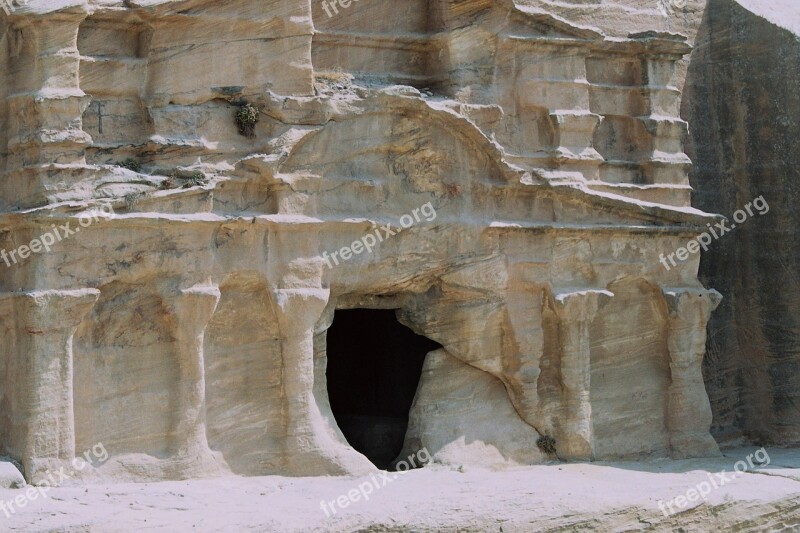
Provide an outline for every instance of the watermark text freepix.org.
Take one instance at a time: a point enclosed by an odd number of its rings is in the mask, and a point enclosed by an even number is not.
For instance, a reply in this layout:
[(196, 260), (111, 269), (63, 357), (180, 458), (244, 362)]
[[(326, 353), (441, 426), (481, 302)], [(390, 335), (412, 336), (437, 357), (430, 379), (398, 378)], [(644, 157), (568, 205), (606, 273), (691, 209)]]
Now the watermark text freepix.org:
[[(372, 493), (377, 489), (379, 489), (396, 480), (401, 476), (398, 472), (390, 473), (382, 470), (378, 475), (370, 474), (370, 480), (359, 483), (358, 488), (354, 488), (332, 500), (327, 502), (323, 499), (320, 503), (320, 507), (325, 513), (327, 518), (331, 516), (331, 512), (335, 515), (338, 507), (343, 509), (360, 500), (368, 501)], [(395, 468), (400, 472), (405, 472), (412, 468), (416, 468), (428, 463), (432, 459), (427, 449), (423, 448), (410, 456), (405, 460), (398, 461)]]
[(371, 253), (373, 248), (377, 245), (390, 237), (395, 235), (417, 223), (421, 222), (420, 215), (424, 216), (426, 222), (431, 222), (436, 219), (437, 214), (431, 202), (429, 202), (418, 208), (413, 209), (411, 214), (405, 214), (401, 216), (399, 220), (401, 228), (392, 228), (391, 223), (386, 224), (363, 236), (360, 240), (356, 240), (348, 246), (342, 247), (340, 250), (328, 253), (327, 251), (322, 254), (322, 258), (325, 259), (328, 268), (333, 268), (334, 264), (338, 266), (340, 258), (344, 261), (351, 259), (354, 255), (359, 255), (363, 252)]
[[(333, 14), (338, 14), (339, 13), (338, 9), (336, 5), (338, 3), (340, 7), (345, 8), (351, 7), (350, 6), (353, 1), (357, 2), (359, 0), (323, 0), (321, 4), (324, 11), (325, 11), (329, 18), (333, 18)], [(333, 13), (331, 11), (332, 8)]]
[(733, 215), (733, 223), (729, 224), (729, 220), (723, 220), (714, 224), (707, 224), (707, 231), (702, 233), (695, 239), (690, 240), (685, 247), (680, 247), (674, 252), (667, 255), (661, 254), (659, 260), (668, 272), (671, 268), (677, 266), (676, 257), (679, 262), (684, 262), (689, 258), (690, 254), (694, 254), (699, 252), (701, 248), (706, 252), (711, 243), (736, 228), (736, 224), (742, 224), (754, 215), (753, 207), (762, 216), (769, 212), (770, 208), (766, 201), (762, 195), (747, 203), (744, 208), (736, 211)]
[(64, 481), (70, 479), (77, 471), (81, 471), (88, 465), (101, 464), (108, 460), (109, 455), (103, 443), (97, 443), (91, 449), (84, 452), (83, 458), (77, 457), (73, 460), (71, 466), (75, 469), (65, 473), (65, 467), (61, 467), (55, 472), (48, 471), (33, 481), (35, 486), (29, 486), (24, 493), (17, 495), (14, 499), (7, 501), (0, 501), (0, 509), (8, 519), (20, 509), (26, 507), (28, 503), (41, 497), (46, 499), (48, 490), (59, 486)]
[(112, 218), (114, 215), (113, 207), (109, 204), (101, 204), (101, 208), (93, 210), (79, 217), (77, 226), (71, 227), (72, 222), (68, 221), (61, 225), (51, 224), (51, 230), (30, 241), (28, 244), (19, 246), (9, 251), (5, 249), (0, 250), (0, 258), (8, 268), (13, 264), (16, 265), (21, 260), (25, 260), (33, 253), (50, 252), (52, 246), (72, 236), (83, 228), (90, 226), (92, 223), (101, 221), (101, 214)]
[(725, 470), (713, 474), (707, 473), (708, 481), (703, 481), (687, 491), (685, 495), (681, 495), (667, 502), (659, 500), (659, 507), (665, 516), (680, 512), (692, 503), (699, 501), (701, 498), (705, 501), (712, 490), (720, 487), (734, 480), (750, 469), (756, 468), (753, 459), (757, 461), (758, 466), (765, 466), (770, 464), (771, 460), (766, 450), (763, 447), (754, 453), (749, 454), (746, 458), (747, 461), (742, 460), (738, 461), (734, 464), (734, 473), (729, 473)]

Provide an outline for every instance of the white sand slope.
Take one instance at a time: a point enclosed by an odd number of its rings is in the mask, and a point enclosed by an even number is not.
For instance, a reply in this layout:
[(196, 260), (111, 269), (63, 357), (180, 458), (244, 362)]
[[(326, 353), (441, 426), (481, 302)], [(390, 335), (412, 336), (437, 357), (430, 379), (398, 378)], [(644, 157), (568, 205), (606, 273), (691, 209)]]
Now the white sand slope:
[[(800, 531), (800, 450), (768, 449), (771, 462), (710, 491), (705, 502), (695, 503), (668, 519), (659, 509), (659, 501), (670, 501), (725, 470), (729, 478), (735, 464), (755, 449), (730, 449), (719, 459), (625, 463), (557, 464), (493, 472), (467, 469), (463, 472), (434, 466), (404, 474), (375, 490), (368, 501), (357, 501), (328, 518), (320, 508), (320, 500), (332, 501), (371, 479), (344, 477), (314, 478), (240, 477), (159, 483), (63, 487), (50, 491), (47, 499), (37, 499), (7, 519), (0, 512), (0, 531), (204, 531), (536, 531), (585, 530), (600, 531), (641, 530), (672, 531), (679, 527), (689, 531)], [(0, 491), (0, 500), (6, 501), (24, 493), (24, 489)]]

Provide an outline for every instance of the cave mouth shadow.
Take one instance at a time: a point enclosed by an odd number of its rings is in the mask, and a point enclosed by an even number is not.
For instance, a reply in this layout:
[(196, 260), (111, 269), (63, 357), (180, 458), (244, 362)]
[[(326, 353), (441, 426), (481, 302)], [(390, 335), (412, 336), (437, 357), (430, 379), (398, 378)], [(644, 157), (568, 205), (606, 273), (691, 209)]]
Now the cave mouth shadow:
[(327, 333), (327, 388), (332, 411), (338, 425), (350, 445), (365, 456), (380, 469), (390, 468), (402, 450), (408, 425), (409, 412), (415, 396), (426, 354), (441, 347), (438, 343), (415, 333), (398, 321), (395, 310), (364, 309), (336, 310), (333, 322)]

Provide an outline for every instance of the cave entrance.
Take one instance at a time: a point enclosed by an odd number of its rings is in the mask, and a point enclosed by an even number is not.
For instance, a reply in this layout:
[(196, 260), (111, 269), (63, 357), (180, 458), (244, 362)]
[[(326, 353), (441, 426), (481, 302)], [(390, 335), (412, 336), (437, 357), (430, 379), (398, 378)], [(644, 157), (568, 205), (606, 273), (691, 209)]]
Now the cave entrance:
[(355, 309), (335, 311), (333, 322), (327, 333), (327, 386), (332, 411), (339, 427), (350, 445), (365, 456), (379, 468), (387, 470), (401, 452), (408, 423), (408, 416), (418, 385), (425, 356), (429, 352), (441, 347), (438, 343), (416, 334), (397, 320), (396, 310)]

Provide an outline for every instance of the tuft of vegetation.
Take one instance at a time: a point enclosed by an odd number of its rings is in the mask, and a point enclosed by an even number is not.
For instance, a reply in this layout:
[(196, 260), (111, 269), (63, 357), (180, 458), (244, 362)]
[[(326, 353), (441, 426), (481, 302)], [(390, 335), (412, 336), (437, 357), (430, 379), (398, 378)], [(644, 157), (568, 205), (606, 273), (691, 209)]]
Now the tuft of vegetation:
[(171, 172), (170, 176), (161, 181), (159, 188), (162, 190), (167, 190), (179, 188), (189, 188), (197, 186), (202, 186), (208, 184), (209, 180), (202, 171), (195, 171), (188, 175), (182, 173), (176, 169)]
[(244, 136), (250, 138), (255, 138), (255, 126), (259, 121), (260, 109), (246, 102), (238, 108), (235, 115), (235, 120), (239, 133)]
[(124, 201), (127, 209), (132, 210), (139, 202), (145, 195), (140, 192), (132, 192), (124, 195)]
[(332, 70), (327, 72), (323, 71), (314, 73), (315, 80), (326, 81), (334, 83), (348, 84), (352, 81), (353, 77), (351, 74), (343, 72), (340, 67), (336, 67)]
[(134, 172), (140, 172), (142, 167), (141, 163), (137, 160), (133, 158), (126, 158), (124, 161), (116, 163), (118, 164), (116, 165)]
[(353, 76), (349, 73), (343, 72), (340, 67), (336, 67), (332, 71), (318, 72), (314, 72), (314, 89), (316, 94), (331, 94), (351, 90), (353, 85)]
[(186, 182), (184, 185), (184, 188), (187, 188), (195, 186), (201, 186), (206, 184), (206, 178), (204, 174), (199, 171), (194, 171), (189, 177), (185, 178)]
[(543, 435), (538, 438), (536, 443), (538, 448), (543, 452), (549, 455), (554, 456), (556, 455), (556, 442), (554, 438), (549, 436)]

